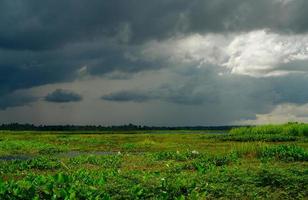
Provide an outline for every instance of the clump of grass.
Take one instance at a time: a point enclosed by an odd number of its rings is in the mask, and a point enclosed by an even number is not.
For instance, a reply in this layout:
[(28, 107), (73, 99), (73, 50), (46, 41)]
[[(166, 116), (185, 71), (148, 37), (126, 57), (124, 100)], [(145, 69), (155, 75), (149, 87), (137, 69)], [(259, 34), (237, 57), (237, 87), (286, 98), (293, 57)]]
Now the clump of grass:
[(137, 145), (133, 143), (126, 143), (122, 145), (121, 144), (121, 148), (124, 150), (131, 151), (136, 149), (137, 147)]
[(262, 159), (272, 159), (280, 160), (288, 162), (299, 161), (308, 161), (308, 153), (305, 149), (295, 145), (280, 145), (276, 146), (270, 146), (262, 148), (257, 152), (257, 156)]
[(156, 144), (157, 143), (149, 138), (145, 138), (142, 142), (138, 143), (140, 144), (140, 146), (146, 147), (150, 147), (156, 145)]
[(54, 146), (50, 144), (37, 141), (16, 140), (15, 140), (4, 140), (0, 142), (0, 152), (13, 153), (17, 154), (18, 153), (30, 153), (37, 152), (41, 151), (45, 149), (54, 148)]
[(238, 156), (239, 157), (245, 157), (249, 156), (251, 157), (255, 157), (260, 148), (262, 148), (267, 144), (260, 142), (256, 144), (247, 143), (243, 143), (239, 145), (236, 145), (232, 147), (234, 153), (235, 152)]
[(289, 124), (279, 125), (267, 125), (251, 127), (244, 127), (232, 129), (230, 132), (232, 134), (241, 135), (245, 134), (250, 135), (275, 135), (282, 134), (280, 135), (299, 136), (303, 136), (307, 137), (308, 135), (308, 124), (288, 123)]
[(238, 154), (234, 152), (232, 152), (226, 155), (219, 155), (207, 156), (203, 156), (194, 160), (190, 163), (185, 166), (185, 168), (191, 170), (195, 170), (201, 173), (205, 173), (207, 171), (216, 167), (220, 167), (223, 166), (228, 165), (237, 161), (238, 159)]
[(294, 136), (277, 134), (273, 135), (267, 134), (255, 134), (257, 135), (251, 134), (234, 133), (230, 133), (232, 134), (222, 135), (221, 135), (214, 137), (218, 139), (221, 141), (228, 141), (247, 142), (261, 141), (266, 142), (290, 142), (299, 140), (301, 138)]
[(203, 155), (194, 150), (192, 151), (188, 151), (182, 152), (176, 151), (178, 152), (157, 152), (150, 155), (153, 160), (159, 161), (168, 160), (185, 161), (194, 159)]
[(23, 171), (27, 171), (32, 169), (37, 170), (52, 170), (61, 169), (61, 165), (60, 161), (55, 158), (48, 157), (44, 156), (39, 157), (26, 160), (19, 160), (5, 161), (1, 161), (0, 166), (0, 174), (12, 173), (14, 172)]
[(304, 140), (308, 135), (308, 124), (289, 123), (282, 125), (268, 125), (248, 127), (235, 128), (230, 131), (229, 134), (223, 135), (214, 136), (212, 137), (221, 141), (227, 141), (250, 142), (254, 141), (275, 142), (287, 142), (300, 140)]
[(300, 171), (296, 170), (294, 171), (284, 170), (280, 168), (276, 168), (269, 166), (265, 166), (256, 174), (256, 178), (255, 183), (258, 187), (270, 188), (271, 192), (278, 191), (280, 191), (280, 199), (306, 199), (304, 198), (308, 196), (307, 188), (308, 184), (307, 177), (307, 170), (305, 171)]
[(28, 160), (21, 166), (24, 166), (24, 168), (34, 169), (43, 170), (53, 169), (57, 169), (61, 168), (60, 162), (55, 158), (52, 158), (43, 156), (41, 157), (40, 157)]
[(89, 164), (98, 166), (106, 168), (119, 168), (121, 164), (122, 160), (122, 156), (120, 155), (106, 155), (102, 156), (88, 155), (83, 155), (81, 156), (75, 157), (70, 159), (69, 163), (73, 165), (78, 165)]
[(64, 151), (58, 148), (52, 147), (48, 147), (50, 148), (47, 148), (39, 150), (40, 151), (37, 153), (41, 154), (50, 155), (60, 153)]

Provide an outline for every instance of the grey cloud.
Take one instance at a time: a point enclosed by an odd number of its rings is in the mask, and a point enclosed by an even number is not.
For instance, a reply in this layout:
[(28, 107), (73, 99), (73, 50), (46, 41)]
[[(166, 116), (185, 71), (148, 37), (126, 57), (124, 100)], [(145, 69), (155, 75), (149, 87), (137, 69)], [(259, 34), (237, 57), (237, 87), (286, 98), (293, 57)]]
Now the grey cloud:
[(275, 78), (270, 81), (273, 86), (273, 91), (275, 92), (276, 96), (273, 100), (276, 104), (287, 103), (292, 103), (300, 105), (308, 103), (308, 91), (306, 87), (304, 86), (308, 85), (308, 75), (306, 74), (292, 74), (292, 75), (280, 77)]
[(308, 93), (303, 85), (308, 85), (308, 75), (304, 74), (295, 74), (287, 76), (277, 77), (270, 77), (256, 78), (243, 75), (236, 75), (232, 74), (218, 75), (217, 69), (213, 66), (206, 69), (192, 70), (187, 70), (187, 73), (181, 71), (182, 78), (171, 79), (170, 82), (159, 87), (136, 92), (132, 90), (116, 92), (106, 96), (109, 101), (120, 101), (124, 103), (126, 101), (144, 101), (157, 100), (185, 106), (195, 106), (204, 110), (204, 117), (212, 123), (235, 121), (245, 119), (255, 119), (256, 114), (266, 114), (270, 112), (277, 106), (283, 103), (302, 105), (308, 103)]
[[(176, 21), (179, 14), (184, 5), (183, 2), (168, 2), (164, 1), (150, 2), (132, 0), (126, 1), (114, 0), (116, 1), (105, 1), (95, 0), (90, 2), (67, 0), (59, 2), (49, 1), (42, 2), (32, 1), (25, 2), (17, 0), (18, 1), (2, 1), (1, 6), (1, 12), (0, 29), (7, 30), (0, 35), (0, 46), (5, 48), (22, 49), (30, 49), (35, 50), (55, 48), (60, 47), (68, 43), (79, 41), (87, 41), (95, 39), (102, 35), (109, 37), (127, 32), (124, 25), (127, 24), (133, 29), (132, 40), (141, 40), (151, 35), (155, 37), (165, 33), (161, 30), (166, 29), (170, 25)], [(119, 42), (126, 40), (121, 37)]]
[[(186, 72), (182, 69), (173, 73), (182, 78), (171, 78), (159, 87), (141, 90), (121, 90), (112, 92), (103, 96), (103, 100), (122, 102), (130, 101), (148, 103), (152, 100), (176, 104), (182, 106), (198, 106), (204, 108), (204, 116), (218, 121), (227, 122), (243, 118), (254, 118), (256, 113), (267, 113), (277, 105), (282, 103), (307, 104), (308, 95), (304, 86), (308, 84), (308, 77), (303, 74), (294, 74), (282, 77), (260, 78), (231, 74), (217, 75), (226, 71), (221, 70), (221, 66), (210, 66), (206, 63), (205, 69), (195, 68), (204, 60), (199, 54), (200, 59), (194, 60), (188, 56), (195, 56), (196, 52), (191, 55), (184, 53), (184, 60), (172, 61), (173, 57), (166, 54), (163, 58), (150, 55), (144, 55), (144, 47), (152, 42), (165, 42), (169, 39), (192, 34), (218, 33), (222, 36), (229, 33), (237, 34), (241, 32), (263, 29), (268, 29), (272, 32), (277, 32), (282, 35), (299, 35), (308, 31), (308, 0), (296, 0), (285, 3), (281, 0), (144, 0), (114, 0), (110, 1), (100, 0), (85, 1), (81, 0), (46, 1), (2, 0), (0, 6), (0, 109), (15, 106), (26, 105), (36, 100), (32, 97), (14, 97), (10, 95), (16, 90), (57, 83), (70, 82), (78, 77), (78, 70), (85, 66), (89, 75), (103, 75), (112, 79), (120, 78), (127, 79), (129, 75), (140, 71), (179, 68), (187, 68)], [(69, 91), (58, 90), (46, 96), (45, 100), (55, 102), (63, 102), (80, 101), (82, 97)], [(305, 72), (306, 60), (292, 62), (276, 68), (280, 69)], [(209, 57), (222, 59), (214, 51), (208, 52)], [(263, 57), (256, 59), (258, 63)], [(172, 46), (167, 48), (176, 48)]]
[(151, 39), (162, 39), (178, 33), (207, 32), (243, 31), (267, 28), (274, 30), (286, 32), (306, 32), (308, 27), (307, 18), (307, 11), (308, 5), (307, 1), (303, 0), (292, 1), (287, 4), (282, 3), (278, 0), (261, 0), (257, 1), (251, 0), (194, 0), (190, 1), (182, 0), (169, 0), (145, 1), (131, 0), (123, 1), (119, 0), (109, 1), (96, 0), (89, 2), (78, 0), (67, 0), (59, 2), (48, 0), (43, 2), (39, 2), (32, 0), (26, 2), (21, 0), (3, 0), (0, 5), (0, 29), (2, 30), (0, 36), (0, 46), (4, 48), (17, 49), (28, 49), (37, 50), (55, 48), (60, 47), (68, 43), (79, 41), (89, 41), (94, 40), (102, 35), (107, 37), (120, 36), (124, 34), (129, 34), (119, 41), (140, 42)]
[(30, 95), (19, 93), (12, 93), (14, 94), (10, 94), (3, 96), (0, 97), (0, 110), (4, 110), (8, 108), (13, 107), (24, 106), (34, 102), (38, 100), (38, 98)]
[(169, 84), (170, 85), (164, 85), (159, 88), (143, 91), (136, 91), (132, 90), (122, 91), (112, 93), (104, 95), (100, 98), (103, 100), (119, 102), (145, 102), (153, 100), (160, 100), (173, 103), (185, 105), (200, 105), (207, 101), (213, 101), (215, 97), (204, 98), (204, 93), (193, 92), (190, 87), (190, 90), (188, 85), (174, 88), (174, 86)]
[[(133, 47), (114, 46), (108, 41), (103, 40), (96, 43), (95, 42), (74, 44), (62, 49), (45, 51), (19, 51), (0, 49), (0, 95), (4, 95), (12, 92), (18, 89), (24, 89), (51, 83), (69, 82), (79, 77), (78, 70), (84, 66), (87, 66), (87, 72), (91, 75), (107, 75), (116, 71), (120, 73), (123, 72), (121, 76), (125, 78), (130, 76), (124, 74), (130, 74), (144, 70), (153, 69), (158, 69), (162, 67), (160, 63), (148, 62), (141, 59), (133, 60), (125, 55), (128, 52), (133, 53), (140, 50)], [(120, 78), (120, 76), (115, 76), (115, 78)]]
[(74, 92), (68, 90), (58, 89), (50, 93), (45, 97), (45, 101), (57, 103), (63, 103), (74, 102), (78, 102), (82, 100), (82, 96)]
[(204, 33), (218, 33), (248, 31), (263, 28), (267, 28), (281, 32), (291, 32), (298, 33), (307, 31), (307, 13), (308, 3), (304, 0), (292, 1), (288, 4), (284, 5), (277, 0), (219, 0), (215, 1), (209, 0), (173, 0), (143, 1), (133, 0), (123, 1), (119, 0), (111, 1), (96, 0), (89, 2), (78, 0), (67, 0), (59, 2), (49, 0), (42, 2), (31, 0), (26, 2), (21, 0), (5, 0), (0, 2), (0, 95), (7, 94), (15, 90), (53, 83), (70, 81), (76, 78), (75, 71), (81, 67), (87, 65), (90, 74), (95, 75), (107, 74), (116, 70), (128, 73), (133, 73), (145, 70), (159, 69), (167, 65), (158, 60), (148, 61), (136, 52), (142, 51), (142, 45), (149, 40), (162, 40), (179, 34)]
[(129, 101), (136, 102), (145, 102), (154, 98), (150, 95), (143, 92), (129, 91), (121, 91), (119, 92), (113, 93), (105, 95), (104, 95), (100, 98), (103, 100), (119, 102), (125, 102)]

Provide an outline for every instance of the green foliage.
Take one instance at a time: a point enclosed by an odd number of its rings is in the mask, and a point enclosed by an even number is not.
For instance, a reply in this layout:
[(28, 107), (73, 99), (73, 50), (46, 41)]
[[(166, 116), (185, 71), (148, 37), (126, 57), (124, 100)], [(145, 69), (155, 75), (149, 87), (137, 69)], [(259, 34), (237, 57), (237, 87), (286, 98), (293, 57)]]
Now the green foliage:
[[(176, 199), (180, 200), (193, 199), (308, 199), (307, 141), (304, 132), (294, 131), (297, 124), (287, 124), (288, 128), (278, 129), (287, 131), (282, 133), (273, 128), (269, 128), (270, 131), (252, 133), (240, 132), (227, 135), (221, 134), (217, 136), (202, 134), (170, 134), (98, 135), (92, 134), (82, 135), (56, 134), (22, 133), (14, 134), (0, 133), (0, 199), (135, 199)], [(218, 141), (212, 138), (220, 138)]]
[(188, 151), (182, 152), (176, 151), (178, 152), (159, 152), (153, 153), (150, 155), (152, 159), (156, 160), (157, 161), (169, 160), (184, 161), (194, 159), (201, 156), (199, 152), (195, 151)]
[(101, 188), (105, 184), (105, 180), (101, 176), (100, 179), (95, 178), (88, 173), (82, 172), (80, 171), (75, 174), (71, 175), (66, 173), (58, 173), (54, 175), (43, 176), (29, 175), (22, 180), (5, 182), (0, 180), (0, 199), (111, 199)]
[(299, 137), (287, 135), (275, 134), (274, 135), (268, 134), (257, 134), (255, 135), (251, 134), (233, 133), (234, 134), (222, 135), (217, 138), (221, 141), (228, 141), (247, 142), (261, 141), (266, 142), (291, 142), (296, 141), (300, 139)]
[(23, 171), (32, 169), (35, 170), (53, 170), (60, 169), (61, 167), (61, 163), (56, 158), (41, 156), (40, 157), (34, 158), (27, 160), (20, 160), (4, 161), (0, 161), (0, 174), (4, 173), (11, 173), (19, 171)]
[(229, 133), (230, 134), (214, 136), (213, 138), (215, 138), (221, 141), (227, 141), (250, 142), (256, 141), (273, 142), (291, 142), (300, 140), (304, 140), (308, 135), (308, 125), (306, 124), (289, 123), (282, 125), (266, 125), (260, 126), (233, 128)]
[(122, 160), (122, 156), (120, 155), (107, 155), (103, 156), (87, 155), (83, 155), (81, 156), (75, 157), (70, 159), (69, 163), (73, 165), (79, 165), (88, 164), (95, 165), (106, 168), (119, 168), (121, 164)]
[(43, 154), (48, 155), (57, 154), (63, 152), (63, 150), (53, 147), (48, 147), (50, 148), (47, 148), (39, 150), (40, 151), (37, 153), (42, 154), (45, 155)]
[(266, 166), (254, 171), (250, 171), (238, 169), (230, 169), (226, 168), (214, 169), (203, 174), (194, 174), (182, 172), (176, 174), (156, 173), (129, 172), (121, 174), (113, 172), (81, 170), (69, 173), (63, 172), (57, 173), (53, 175), (41, 175), (29, 174), (20, 180), (0, 181), (0, 199), (104, 199), (217, 199), (221, 198), (228, 199), (266, 199), (270, 198), (283, 199), (300, 199), (307, 196), (307, 177), (307, 171), (299, 170), (295, 170), (291, 171), (280, 168), (273, 168)]
[(0, 141), (0, 152), (6, 152), (10, 151), (16, 153), (20, 153), (25, 154), (23, 153), (39, 152), (43, 152), (47, 149), (56, 149), (50, 144), (48, 144), (37, 141), (33, 141), (21, 140), (23, 141), (17, 140), (4, 140)]
[(281, 193), (281, 199), (302, 199), (308, 195), (308, 173), (307, 169), (303, 171), (300, 171), (296, 170), (292, 172), (292, 170), (288, 171), (281, 169), (274, 168), (269, 166), (266, 166), (258, 172), (256, 182), (257, 186), (269, 188), (271, 192), (278, 191), (284, 191), (282, 192)]
[(137, 147), (137, 145), (133, 143), (126, 143), (122, 145), (122, 148), (123, 150), (132, 151)]
[(288, 162), (299, 161), (308, 161), (308, 151), (307, 151), (304, 149), (295, 145), (280, 145), (276, 146), (271, 146), (263, 148), (260, 149), (257, 154), (259, 158), (268, 159), (268, 158), (272, 158)]
[(267, 125), (251, 127), (245, 127), (232, 129), (230, 132), (232, 134), (238, 134), (257, 135), (273, 135), (278, 134), (292, 136), (303, 136), (307, 137), (308, 135), (308, 124), (307, 124), (288, 123), (290, 124), (278, 125)]
[(186, 166), (187, 169), (192, 169), (197, 171), (201, 173), (205, 173), (209, 170), (214, 169), (217, 167), (225, 166), (231, 164), (231, 163), (235, 163), (238, 159), (238, 155), (235, 153), (231, 153), (227, 155), (205, 156), (199, 158), (195, 160), (191, 163), (187, 165)]

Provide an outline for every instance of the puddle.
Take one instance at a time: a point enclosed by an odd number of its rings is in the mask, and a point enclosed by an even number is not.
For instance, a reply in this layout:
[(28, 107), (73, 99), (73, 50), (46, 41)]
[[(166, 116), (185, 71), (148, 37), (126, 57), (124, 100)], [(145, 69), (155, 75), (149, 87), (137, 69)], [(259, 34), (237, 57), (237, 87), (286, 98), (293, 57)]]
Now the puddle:
[[(70, 151), (68, 152), (63, 152), (58, 154), (54, 154), (53, 157), (71, 158), (84, 155), (103, 155), (112, 155), (127, 154), (131, 154), (129, 155), (135, 154), (133, 155), (139, 154), (143, 154), (146, 152), (124, 152), (122, 153), (110, 151), (102, 151), (88, 152), (74, 151)], [(8, 155), (6, 156), (0, 156), (0, 161), (5, 161), (24, 160), (28, 160), (36, 158), (42, 156), (42, 155), (33, 156), (27, 155)]]
[(85, 155), (103, 155), (124, 155), (122, 154), (129, 155), (138, 155), (147, 153), (145, 152), (121, 152), (107, 151), (103, 151), (87, 152), (75, 151), (71, 151), (69, 152), (65, 152), (58, 154), (57, 155), (57, 156), (62, 157), (66, 157), (70, 158)]
[(68, 151), (70, 152), (65, 152), (58, 154), (57, 155), (57, 156), (62, 157), (75, 157), (83, 155), (118, 155), (119, 153), (120, 152), (104, 151), (88, 152), (72, 151)]
[(28, 160), (33, 158), (33, 157), (26, 155), (9, 155), (7, 156), (0, 156), (0, 161), (7, 161), (22, 160)]
[(209, 132), (211, 133), (207, 133), (210, 134), (229, 134), (229, 132)]

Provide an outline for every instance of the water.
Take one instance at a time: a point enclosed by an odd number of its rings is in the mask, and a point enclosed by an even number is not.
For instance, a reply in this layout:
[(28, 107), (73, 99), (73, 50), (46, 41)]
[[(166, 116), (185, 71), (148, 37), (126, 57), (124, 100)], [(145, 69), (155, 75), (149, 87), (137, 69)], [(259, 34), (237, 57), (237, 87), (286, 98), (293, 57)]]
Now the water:
[[(97, 151), (91, 152), (73, 151), (69, 151), (67, 152), (63, 152), (58, 154), (54, 154), (51, 156), (66, 158), (71, 158), (84, 155), (103, 155), (101, 156), (108, 155), (121, 155), (121, 153), (120, 152), (108, 151)], [(5, 161), (22, 160), (29, 160), (41, 156), (39, 155), (34, 156), (32, 155), (9, 155), (5, 156), (0, 156), (0, 161)], [(143, 154), (146, 152), (125, 152), (128, 154)]]
[(0, 156), (0, 161), (6, 161), (21, 160), (28, 160), (34, 157), (30, 156), (31, 155), (8, 155), (6, 156)]
[(107, 151), (103, 151), (87, 152), (74, 151), (70, 151), (68, 152), (64, 152), (57, 155), (60, 157), (67, 157), (71, 158), (72, 157), (76, 157), (82, 155), (118, 155), (119, 153), (120, 152)]

